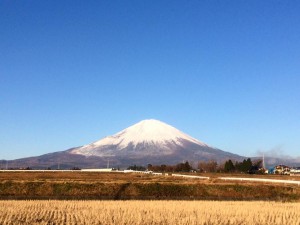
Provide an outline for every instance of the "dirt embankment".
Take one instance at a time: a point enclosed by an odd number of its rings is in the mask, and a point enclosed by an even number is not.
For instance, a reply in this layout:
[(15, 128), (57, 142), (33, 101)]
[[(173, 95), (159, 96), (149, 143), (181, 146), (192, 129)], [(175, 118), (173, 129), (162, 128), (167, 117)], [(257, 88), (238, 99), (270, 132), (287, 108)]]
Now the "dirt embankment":
[(170, 200), (175, 199), (204, 199), (227, 200), (267, 200), (300, 201), (300, 186), (294, 185), (262, 184), (260, 183), (240, 182), (233, 181), (229, 182), (219, 181), (215, 178), (208, 180), (195, 180), (182, 178), (132, 174), (115, 174), (83, 173), (77, 172), (75, 173), (12, 173), (8, 174), (0, 173), (0, 199), (166, 199)]

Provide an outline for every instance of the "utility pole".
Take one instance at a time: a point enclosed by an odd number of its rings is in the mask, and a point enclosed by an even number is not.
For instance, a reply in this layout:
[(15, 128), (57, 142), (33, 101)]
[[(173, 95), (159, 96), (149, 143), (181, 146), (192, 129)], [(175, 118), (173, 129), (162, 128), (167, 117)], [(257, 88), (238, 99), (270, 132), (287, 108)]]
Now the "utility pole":
[(109, 158), (107, 164), (107, 170), (109, 167)]

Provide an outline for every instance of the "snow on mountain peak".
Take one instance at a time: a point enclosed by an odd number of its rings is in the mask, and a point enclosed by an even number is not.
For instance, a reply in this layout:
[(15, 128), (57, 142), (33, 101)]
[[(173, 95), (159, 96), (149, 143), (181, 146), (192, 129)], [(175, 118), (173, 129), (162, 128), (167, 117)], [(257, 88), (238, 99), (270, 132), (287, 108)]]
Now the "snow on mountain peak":
[(128, 142), (133, 142), (134, 145), (138, 143), (145, 142), (151, 142), (158, 143), (166, 141), (171, 141), (171, 140), (176, 142), (179, 139), (187, 139), (192, 142), (197, 142), (199, 145), (199, 141), (196, 140), (192, 138), (173, 127), (167, 124), (157, 120), (151, 119), (147, 120), (144, 120), (120, 132), (115, 136), (117, 136), (121, 135), (122, 138), (124, 143), (128, 144)]
[(125, 129), (114, 135), (105, 138), (88, 145), (82, 147), (81, 151), (85, 149), (87, 150), (93, 148), (97, 148), (103, 146), (107, 146), (111, 145), (118, 146), (118, 149), (123, 149), (130, 145), (136, 146), (141, 143), (158, 144), (166, 144), (171, 142), (178, 145), (182, 145), (182, 140), (190, 141), (191, 142), (203, 146), (207, 146), (206, 144), (195, 139), (173, 127), (167, 124), (157, 120), (153, 119), (144, 120)]

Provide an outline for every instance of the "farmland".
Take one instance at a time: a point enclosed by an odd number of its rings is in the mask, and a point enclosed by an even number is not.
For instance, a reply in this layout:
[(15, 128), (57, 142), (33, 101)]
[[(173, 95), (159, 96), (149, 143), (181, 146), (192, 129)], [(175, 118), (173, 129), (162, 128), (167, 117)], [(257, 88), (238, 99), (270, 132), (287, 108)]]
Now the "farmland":
[(249, 202), (241, 201), (177, 201), (59, 201), (55, 200), (47, 201), (43, 200), (27, 201), (2, 201), (0, 203), (0, 224), (80, 224), (101, 224), (106, 225), (117, 224), (121, 225), (125, 224), (129, 224), (133, 225), (138, 224), (170, 224), (174, 225), (219, 224), (266, 224), (279, 225), (286, 224), (293, 225), (300, 224), (300, 204), (296, 203), (269, 202), (253, 201)]
[[(106, 173), (73, 171), (63, 172), (46, 171), (42, 172), (2, 172), (0, 174), (0, 224), (117, 224), (173, 224), (233, 224), (300, 224), (300, 185), (269, 183), (260, 183), (248, 181), (222, 180), (217, 177), (241, 177), (236, 174), (201, 174), (211, 179), (195, 179), (173, 176), (156, 176), (148, 174), (125, 173)], [(260, 178), (290, 180), (299, 180), (299, 177), (279, 176), (245, 175), (246, 178)]]
[[(71, 172), (0, 172), (0, 199), (5, 200), (9, 199), (12, 200), (48, 199), (89, 200), (122, 200), (126, 199), (145, 200), (154, 200), (158, 199), (165, 200), (264, 200), (287, 201), (300, 201), (300, 185), (284, 184), (260, 183), (248, 181), (224, 180), (217, 179), (217, 174), (206, 174), (212, 179), (190, 179), (181, 177), (165, 176), (155, 176), (147, 174), (106, 173), (70, 171)], [(299, 177), (279, 176), (252, 176), (248, 175), (244, 177), (259, 178), (295, 179), (299, 181)], [(218, 176), (237, 176), (233, 174), (218, 174)]]

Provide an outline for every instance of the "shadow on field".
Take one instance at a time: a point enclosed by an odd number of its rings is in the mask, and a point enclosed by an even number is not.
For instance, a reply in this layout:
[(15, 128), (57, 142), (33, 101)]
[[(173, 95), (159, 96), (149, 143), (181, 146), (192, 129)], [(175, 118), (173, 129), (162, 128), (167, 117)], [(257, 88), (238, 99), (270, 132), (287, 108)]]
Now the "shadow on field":
[(126, 190), (130, 185), (132, 183), (126, 183), (122, 185), (121, 186), (120, 188), (114, 197), (114, 200), (119, 200), (121, 199), (123, 194), (124, 194)]

